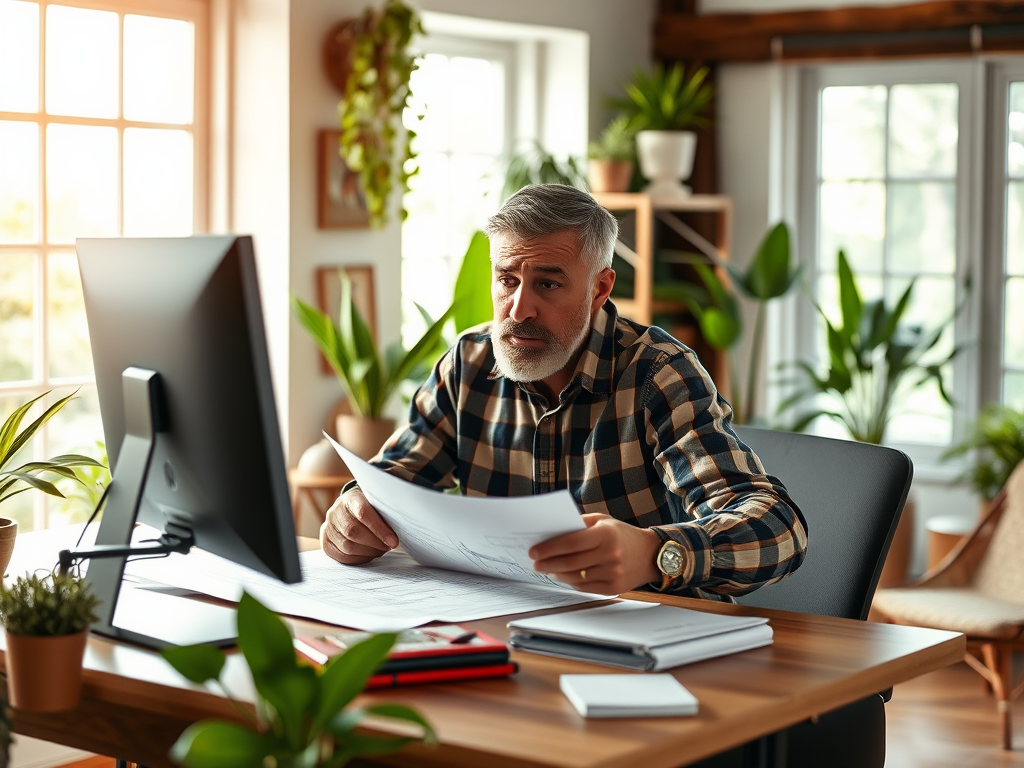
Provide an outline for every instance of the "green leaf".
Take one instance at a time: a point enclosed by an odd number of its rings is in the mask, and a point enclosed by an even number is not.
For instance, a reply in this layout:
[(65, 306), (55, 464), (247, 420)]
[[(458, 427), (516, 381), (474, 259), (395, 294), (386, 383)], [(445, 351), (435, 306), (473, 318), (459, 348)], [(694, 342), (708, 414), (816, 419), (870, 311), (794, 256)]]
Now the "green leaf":
[(10, 471), (5, 473), (7, 476), (16, 478), (30, 486), (49, 495), (64, 498), (64, 495), (56, 486), (49, 482), (41, 479), (27, 472)]
[(454, 320), (456, 333), (460, 333), (469, 328), (493, 320), (493, 306), (490, 293), (491, 275), (489, 240), (483, 232), (478, 231), (473, 234), (464, 257), (455, 283), (453, 304), (455, 304)]
[(863, 306), (858, 288), (844, 251), (840, 250), (838, 256), (838, 270), (840, 294), (840, 304), (843, 322), (841, 332), (844, 337), (849, 338), (857, 331), (860, 325)]
[(320, 690), (320, 680), (315, 670), (309, 666), (293, 664), (254, 677), (254, 682), (261, 697), (275, 710), (282, 725), (285, 739), (292, 750), (301, 751), (309, 742), (311, 734), (305, 727), (306, 719), (313, 709)]
[(707, 342), (717, 349), (730, 349), (738, 340), (743, 331), (737, 318), (715, 307), (710, 307), (701, 314), (699, 320), (703, 336)]
[(784, 222), (780, 222), (768, 232), (762, 241), (747, 271), (739, 285), (752, 297), (761, 301), (766, 301), (783, 296), (790, 289), (797, 273), (790, 270), (791, 249), (789, 229)]
[(171, 665), (177, 671), (187, 679), (195, 683), (199, 684), (218, 679), (225, 663), (225, 655), (220, 649), (210, 645), (202, 645), (176, 646), (164, 649), (160, 653)]
[(365, 708), (369, 714), (413, 723), (420, 726), (423, 732), (423, 738), (426, 743), (432, 744), (437, 742), (437, 736), (429, 722), (413, 708), (395, 703), (385, 703)]
[(11, 447), (16, 439), (20, 425), (32, 405), (51, 392), (47, 391), (14, 410), (0, 429), (0, 469), (13, 457), (17, 451), (12, 451)]
[(406, 355), (391, 374), (386, 391), (388, 396), (403, 381), (407, 378), (418, 365), (436, 350), (439, 341), (443, 333), (445, 324), (455, 310), (454, 304), (428, 329), (416, 344)]
[(264, 765), (264, 758), (274, 753), (276, 745), (273, 739), (249, 730), (235, 723), (207, 720), (189, 726), (172, 746), (169, 755), (172, 761), (188, 768), (259, 768)]
[(293, 647), (291, 634), (281, 618), (245, 591), (239, 603), (237, 614), (238, 644), (252, 672), (254, 680), (258, 685), (261, 678), (278, 673), (283, 669), (297, 667), (296, 654)]
[(343, 653), (333, 658), (325, 667), (320, 679), (320, 698), (311, 727), (314, 733), (321, 730), (359, 693), (364, 689), (370, 677), (386, 658), (397, 638), (396, 633), (385, 633), (372, 636), (354, 645)]

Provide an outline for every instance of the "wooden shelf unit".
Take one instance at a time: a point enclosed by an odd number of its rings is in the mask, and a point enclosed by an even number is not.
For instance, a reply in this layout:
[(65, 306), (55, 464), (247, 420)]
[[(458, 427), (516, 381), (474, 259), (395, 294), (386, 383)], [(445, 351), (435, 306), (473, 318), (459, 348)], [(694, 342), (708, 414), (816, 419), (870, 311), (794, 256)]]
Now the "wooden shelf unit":
[[(632, 298), (612, 297), (621, 315), (649, 326), (657, 313), (688, 312), (685, 306), (672, 301), (655, 299), (653, 295), (656, 223), (660, 221), (676, 233), (697, 251), (708, 257), (708, 262), (728, 262), (730, 254), (733, 207), (732, 198), (721, 195), (694, 195), (682, 198), (657, 198), (645, 193), (594, 193), (594, 198), (614, 214), (631, 213), (635, 219), (635, 242), (632, 248), (620, 240), (616, 245), (615, 252), (634, 268), (634, 294)], [(695, 349), (723, 395), (728, 398), (730, 385), (727, 354), (704, 344), (705, 349)], [(707, 239), (679, 217), (679, 213), (695, 213), (712, 214), (716, 217), (714, 241)], [(729, 286), (728, 276), (715, 267), (724, 283)], [(693, 347), (690, 339), (679, 339)]]

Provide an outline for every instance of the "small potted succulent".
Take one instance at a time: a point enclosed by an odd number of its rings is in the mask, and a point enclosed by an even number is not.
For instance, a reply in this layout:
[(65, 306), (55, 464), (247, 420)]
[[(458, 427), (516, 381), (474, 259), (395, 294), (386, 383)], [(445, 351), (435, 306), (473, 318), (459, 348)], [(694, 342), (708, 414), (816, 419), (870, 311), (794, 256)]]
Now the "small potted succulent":
[[(416, 710), (400, 704), (380, 703), (356, 709), (348, 705), (362, 691), (373, 672), (383, 663), (398, 636), (392, 633), (372, 636), (333, 658), (320, 670), (298, 660), (290, 630), (279, 617), (246, 592), (238, 605), (238, 647), (248, 666), (257, 695), (255, 713), (235, 702), (246, 724), (221, 720), (204, 720), (187, 727), (170, 750), (171, 760), (188, 768), (241, 768), (252, 766), (339, 768), (357, 756), (395, 752), (414, 739), (407, 737), (372, 736), (356, 730), (368, 716), (404, 722), (418, 728), (426, 744), (436, 744), (436, 735), (431, 726)], [(199, 684), (214, 682), (231, 698), (220, 679), (227, 658), (222, 650), (208, 644), (167, 648), (161, 654), (185, 678)]]
[(76, 708), (80, 698), (83, 658), (90, 624), (97, 619), (95, 611), (99, 601), (84, 580), (71, 574), (42, 576), (27, 574), (16, 578), (12, 585), (0, 584), (0, 619), (5, 631), (9, 704), (16, 709), (37, 712), (55, 712)]
[(619, 115), (608, 124), (597, 141), (590, 143), (588, 147), (588, 181), (592, 192), (628, 192), (633, 170), (635, 153), (635, 131), (631, 125), (629, 117), (625, 115)]

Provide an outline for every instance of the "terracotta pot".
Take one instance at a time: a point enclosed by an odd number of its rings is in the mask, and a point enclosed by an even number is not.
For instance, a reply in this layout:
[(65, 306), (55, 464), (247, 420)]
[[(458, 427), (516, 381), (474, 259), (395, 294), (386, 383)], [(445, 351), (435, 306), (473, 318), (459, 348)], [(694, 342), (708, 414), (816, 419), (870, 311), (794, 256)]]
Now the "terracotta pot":
[(592, 192), (599, 193), (605, 192), (612, 193), (628, 192), (634, 164), (630, 161), (615, 161), (591, 159), (588, 164), (588, 183)]
[(915, 504), (913, 498), (908, 496), (877, 585), (879, 588), (900, 587), (908, 582), (908, 572), (912, 554), (915, 522)]
[(17, 635), (6, 632), (6, 672), (8, 679), (9, 704), (16, 709), (35, 712), (54, 712), (74, 709), (79, 703), (81, 689), (83, 660), (89, 630), (84, 630), (75, 634), (58, 636), (37, 636)]
[(369, 419), (347, 414), (337, 416), (337, 431), (340, 443), (359, 457), (365, 460), (373, 458), (395, 430), (396, 423), (394, 419)]
[(16, 520), (5, 518), (0, 518), (0, 577), (6, 574), (6, 570), (12, 556), (17, 534), (18, 525)]

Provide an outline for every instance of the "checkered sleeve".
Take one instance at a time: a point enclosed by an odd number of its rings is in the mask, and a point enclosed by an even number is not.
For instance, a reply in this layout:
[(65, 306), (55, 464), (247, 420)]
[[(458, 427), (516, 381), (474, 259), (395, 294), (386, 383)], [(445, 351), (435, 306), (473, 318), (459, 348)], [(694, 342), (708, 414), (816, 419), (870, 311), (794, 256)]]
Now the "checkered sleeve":
[(371, 463), (398, 477), (423, 486), (439, 489), (447, 489), (456, 485), (455, 474), (457, 455), (455, 385), (455, 354), (457, 347), (446, 353), (434, 367), (429, 378), (417, 391), (410, 406), (408, 428), (394, 434)]
[(681, 502), (676, 508), (680, 519), (670, 525), (660, 526), (660, 536), (678, 542), (688, 554), (685, 571), (665, 587), (665, 592), (699, 591), (721, 595), (741, 595), (780, 579), (796, 570), (803, 560), (807, 539), (806, 526), (801, 512), (778, 479), (767, 476), (757, 456), (740, 441), (730, 426), (732, 411), (692, 352), (664, 356), (663, 365), (653, 367), (646, 403), (648, 418), (648, 441), (655, 446), (656, 461), (667, 489)]

